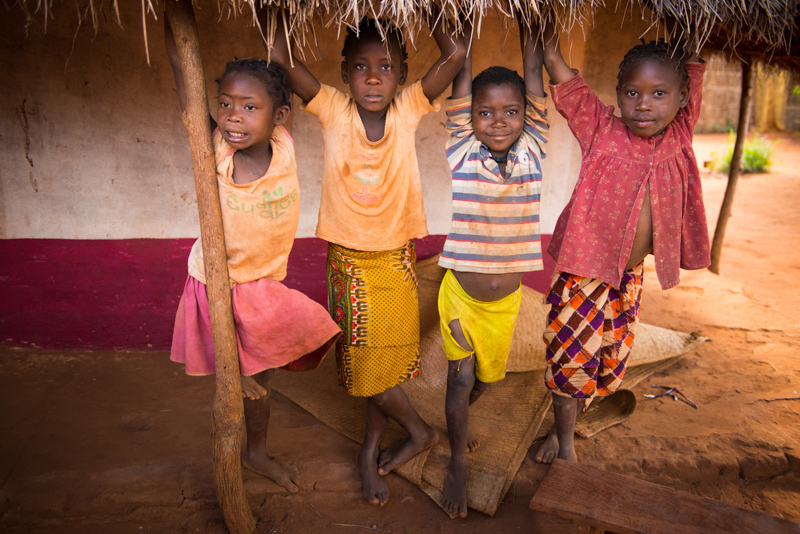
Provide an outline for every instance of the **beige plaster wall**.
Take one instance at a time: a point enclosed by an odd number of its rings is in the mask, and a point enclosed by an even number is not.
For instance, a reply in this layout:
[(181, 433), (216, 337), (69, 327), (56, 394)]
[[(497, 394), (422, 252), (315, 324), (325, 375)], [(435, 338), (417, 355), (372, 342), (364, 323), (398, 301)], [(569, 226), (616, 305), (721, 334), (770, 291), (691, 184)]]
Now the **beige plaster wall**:
[[(191, 161), (171, 73), (164, 53), (162, 22), (148, 17), (147, 31), (151, 65), (147, 66), (138, 3), (121, 1), (123, 29), (110, 22), (102, 23), (97, 36), (85, 25), (76, 32), (74, 5), (58, 2), (45, 34), (41, 15), (35, 16), (26, 33), (25, 19), (16, 8), (4, 13), (0, 25), (0, 75), (5, 87), (0, 97), (0, 238), (26, 238), (115, 239), (149, 237), (193, 237), (199, 234)], [(579, 69), (607, 102), (613, 103), (617, 64), (647, 26), (637, 15), (623, 25), (621, 16), (608, 11), (595, 14), (596, 32), (587, 32), (585, 44), (581, 30), (575, 29), (572, 42), (563, 47), (569, 63)], [(444, 154), (444, 111), (425, 117), (416, 136), (430, 233), (448, 233), (451, 214), (449, 173)], [(197, 15), (210, 96), (215, 96), (214, 78), (232, 57), (264, 56), (259, 37), (244, 18), (217, 23), (217, 10), (208, 3)], [(578, 147), (564, 122), (551, 106), (552, 133), (546, 161), (542, 209), (542, 232), (550, 233), (576, 179), (580, 162)], [(293, 117), (302, 201), (299, 237), (313, 236), (316, 223), (322, 166), (321, 135), (315, 117), (298, 110)], [(520, 69), (521, 60), (516, 29), (507, 33), (500, 18), (485, 19), (480, 39), (475, 42), (475, 73), (494, 63)], [(317, 27), (322, 59), (306, 63), (321, 81), (343, 88), (339, 74), (341, 43), (334, 30)], [(438, 54), (432, 39), (420, 36), (416, 50), (409, 49), (410, 81), (421, 77)]]

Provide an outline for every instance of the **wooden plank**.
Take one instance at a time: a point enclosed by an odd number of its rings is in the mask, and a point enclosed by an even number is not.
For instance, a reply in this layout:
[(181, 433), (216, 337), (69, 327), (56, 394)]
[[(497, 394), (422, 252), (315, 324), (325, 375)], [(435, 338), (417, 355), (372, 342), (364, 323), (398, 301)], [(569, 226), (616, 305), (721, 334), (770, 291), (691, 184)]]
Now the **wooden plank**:
[(724, 534), (744, 532), (752, 534), (800, 534), (800, 525), (779, 518), (721, 503), (713, 500), (621, 475), (610, 473), (591, 467), (556, 459), (531, 500), (532, 509), (556, 515), (598, 528), (609, 530), (617, 534)]
[(539, 512), (535, 510), (531, 512), (531, 516), (526, 527), (526, 532), (546, 534), (589, 534), (581, 530), (578, 524), (574, 521), (551, 514)]

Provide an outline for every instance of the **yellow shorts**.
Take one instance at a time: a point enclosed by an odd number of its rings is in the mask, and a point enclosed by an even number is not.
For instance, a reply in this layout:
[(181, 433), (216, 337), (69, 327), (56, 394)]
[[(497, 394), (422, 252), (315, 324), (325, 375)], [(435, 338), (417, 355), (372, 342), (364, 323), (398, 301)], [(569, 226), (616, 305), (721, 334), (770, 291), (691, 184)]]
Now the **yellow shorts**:
[(444, 351), (448, 360), (454, 361), (469, 357), (474, 353), (463, 348), (453, 337), (449, 325), (454, 320), (458, 320), (466, 338), (473, 350), (476, 357), (476, 379), (487, 384), (504, 379), (509, 352), (521, 302), (521, 287), (515, 292), (497, 301), (485, 302), (474, 299), (465, 292), (452, 272), (448, 270), (441, 284), (438, 299), (438, 306)]

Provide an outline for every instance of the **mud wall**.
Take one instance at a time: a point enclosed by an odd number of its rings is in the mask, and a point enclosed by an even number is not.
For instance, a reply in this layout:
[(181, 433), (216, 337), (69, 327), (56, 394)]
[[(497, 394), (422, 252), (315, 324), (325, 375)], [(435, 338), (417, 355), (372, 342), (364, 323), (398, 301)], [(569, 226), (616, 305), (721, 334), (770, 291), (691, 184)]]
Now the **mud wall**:
[[(151, 65), (147, 65), (138, 1), (120, 3), (123, 29), (111, 22), (109, 13), (100, 13), (100, 29), (95, 36), (85, 20), (76, 32), (74, 4), (56, 2), (45, 33), (41, 13), (26, 19), (17, 6), (0, 16), (0, 77), (5, 83), (0, 98), (0, 278), (5, 299), (0, 299), (0, 345), (62, 349), (169, 349), (174, 315), (185, 279), (187, 252), (199, 231), (191, 161), (171, 72), (164, 52), (162, 21), (146, 20)], [(318, 123), (312, 115), (297, 109), (293, 119), (302, 198), (300, 226), (284, 284), (326, 304), (325, 266), (326, 244), (313, 236), (318, 212), (322, 166), (322, 140)], [(623, 24), (621, 15), (601, 11), (594, 19), (598, 32), (575, 30), (563, 50), (571, 65), (578, 67), (604, 100), (613, 104), (616, 68), (623, 55), (646, 27), (639, 17)], [(444, 111), (424, 117), (416, 136), (430, 236), (416, 243), (420, 260), (440, 252), (451, 218), (450, 177), (444, 152)], [(216, 4), (203, 1), (197, 15), (210, 100), (215, 96), (214, 79), (232, 57), (263, 56), (260, 37), (244, 18), (219, 20)], [(564, 121), (550, 106), (552, 128), (545, 168), (541, 213), (544, 249), (547, 245), (558, 214), (569, 197), (581, 163), (578, 147)], [(507, 31), (501, 19), (491, 17), (483, 22), (481, 38), (475, 42), (475, 72), (496, 63), (519, 70), (521, 61), (516, 30)], [(306, 63), (322, 81), (344, 89), (340, 81), (341, 41), (334, 31), (317, 25), (321, 58)], [(431, 38), (422, 35), (409, 53), (410, 80), (419, 79), (439, 54)], [(544, 270), (525, 274), (523, 284), (546, 291), (554, 265), (546, 256)]]
[(725, 132), (737, 129), (741, 91), (742, 70), (740, 64), (715, 54), (707, 57), (706, 73), (704, 78), (703, 99), (700, 116), (696, 128), (697, 132)]
[[(138, 2), (120, 2), (123, 29), (111, 22), (111, 15), (101, 12), (99, 32), (95, 36), (86, 21), (76, 30), (74, 5), (56, 2), (45, 34), (42, 14), (34, 14), (28, 23), (17, 7), (3, 13), (0, 25), (4, 53), (0, 58), (0, 76), (8, 83), (0, 101), (0, 238), (126, 239), (196, 237), (199, 233), (190, 155), (171, 73), (164, 51), (162, 21), (146, 17), (151, 65), (147, 65)], [(623, 23), (622, 16), (606, 11), (595, 15), (596, 32), (576, 28), (571, 43), (564, 47), (568, 59), (609, 103), (613, 103), (616, 68), (623, 54), (646, 27), (638, 15)], [(444, 112), (427, 116), (418, 128), (417, 143), (430, 233), (446, 234), (450, 227), (450, 178), (444, 155)], [(214, 77), (231, 58), (264, 55), (257, 31), (248, 25), (248, 16), (220, 20), (215, 6), (208, 2), (197, 14), (210, 99), (215, 95)], [(579, 168), (579, 150), (563, 120), (551, 107), (552, 133), (546, 161), (542, 211), (543, 233), (551, 232), (558, 214), (568, 199)], [(302, 213), (298, 237), (313, 236), (317, 216), (322, 165), (321, 134), (315, 118), (304, 111), (295, 112), (294, 131), (302, 193)], [(483, 25), (480, 38), (475, 44), (475, 72), (495, 63), (519, 69), (521, 61), (516, 28), (505, 30), (502, 20), (491, 16)], [(311, 70), (323, 81), (342, 88), (339, 72), (341, 41), (334, 30), (317, 26), (321, 59), (306, 61)], [(420, 78), (439, 53), (430, 37), (420, 36), (416, 50), (409, 49), (410, 81)]]

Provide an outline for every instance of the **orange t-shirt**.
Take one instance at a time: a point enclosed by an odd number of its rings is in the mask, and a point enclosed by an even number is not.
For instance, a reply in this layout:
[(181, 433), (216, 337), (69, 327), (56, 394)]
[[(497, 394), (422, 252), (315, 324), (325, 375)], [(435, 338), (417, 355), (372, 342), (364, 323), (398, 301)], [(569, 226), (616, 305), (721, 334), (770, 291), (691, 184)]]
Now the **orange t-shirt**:
[(349, 96), (330, 86), (322, 85), (319, 92), (303, 109), (317, 116), (322, 126), (324, 145), (324, 171), (321, 202), (316, 235), (325, 240), (348, 248), (365, 251), (383, 251), (399, 248), (412, 238), (424, 237), (428, 234), (415, 146), (415, 131), (423, 115), (440, 108), (438, 98), (432, 105), (424, 93), (420, 82), (416, 82), (396, 95), (387, 111), (383, 138), (375, 143), (368, 140), (354, 100)]
[[(279, 281), (286, 277), (288, 257), (292, 247), (299, 220), (299, 184), (292, 138), (281, 125), (274, 129), (271, 144), (273, 155), (268, 171), (263, 177), (246, 184), (235, 184), (233, 180), (233, 156), (235, 151), (222, 137), (218, 130), (213, 136), (219, 193), (222, 215), (228, 268), (231, 285), (266, 278)], [(206, 284), (201, 240), (197, 240), (193, 246), (188, 260), (189, 274), (202, 283)]]

